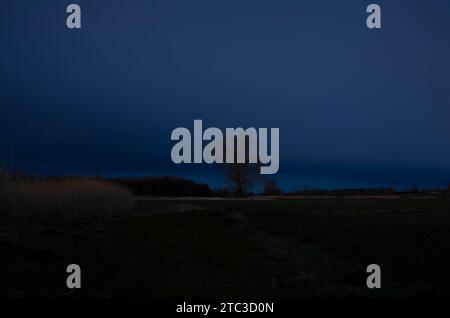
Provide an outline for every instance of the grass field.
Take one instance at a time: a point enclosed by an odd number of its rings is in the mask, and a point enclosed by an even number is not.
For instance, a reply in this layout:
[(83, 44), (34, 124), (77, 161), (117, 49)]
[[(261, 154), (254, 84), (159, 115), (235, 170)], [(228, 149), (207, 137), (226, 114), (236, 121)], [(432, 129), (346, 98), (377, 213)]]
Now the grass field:
[[(135, 212), (106, 220), (87, 219), (74, 223), (66, 223), (42, 229), (24, 239), (0, 241), (0, 296), (25, 297), (67, 296), (134, 297), (339, 297), (351, 296), (372, 297), (394, 297), (428, 295), (449, 295), (450, 277), (450, 199), (370, 198), (323, 198), (295, 200), (174, 200), (137, 199)], [(382, 267), (382, 289), (369, 291), (366, 286), (366, 266), (373, 262)], [(66, 266), (72, 263), (80, 264), (82, 272), (82, 288), (78, 290), (66, 289)]]

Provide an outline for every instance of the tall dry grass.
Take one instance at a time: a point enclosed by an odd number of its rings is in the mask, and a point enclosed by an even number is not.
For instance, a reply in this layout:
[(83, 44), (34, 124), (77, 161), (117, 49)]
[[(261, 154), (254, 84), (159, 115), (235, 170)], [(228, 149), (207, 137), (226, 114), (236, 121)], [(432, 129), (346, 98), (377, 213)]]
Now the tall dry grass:
[(134, 203), (133, 196), (130, 191), (123, 187), (103, 180), (90, 178), (32, 178), (13, 176), (0, 168), (0, 224), (17, 226), (40, 223), (51, 223), (89, 217), (99, 217), (116, 215), (134, 210)]

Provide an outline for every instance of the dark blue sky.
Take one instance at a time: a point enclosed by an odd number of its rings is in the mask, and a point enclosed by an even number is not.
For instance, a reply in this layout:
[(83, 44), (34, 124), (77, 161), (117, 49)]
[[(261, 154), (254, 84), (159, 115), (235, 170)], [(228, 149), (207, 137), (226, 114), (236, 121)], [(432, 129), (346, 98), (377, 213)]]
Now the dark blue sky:
[[(194, 119), (203, 119), (205, 126), (226, 127), (280, 127), (280, 178), (286, 189), (309, 178), (316, 186), (375, 185), (422, 186), (443, 185), (450, 181), (450, 60), (450, 2), (445, 0), (345, 1), (186, 0), (132, 1), (105, 0), (47, 1), (0, 0), (0, 157), (7, 158), (14, 152), (14, 161), (28, 171), (46, 174), (65, 174), (69, 173), (119, 175), (166, 174), (191, 176), (199, 180), (213, 181), (214, 170), (209, 167), (175, 166), (170, 160), (170, 131), (179, 126), (191, 127)], [(65, 25), (65, 7), (74, 1), (82, 8), (82, 30), (68, 30)], [(365, 26), (366, 6), (374, 2), (382, 6), (382, 30), (370, 30)]]

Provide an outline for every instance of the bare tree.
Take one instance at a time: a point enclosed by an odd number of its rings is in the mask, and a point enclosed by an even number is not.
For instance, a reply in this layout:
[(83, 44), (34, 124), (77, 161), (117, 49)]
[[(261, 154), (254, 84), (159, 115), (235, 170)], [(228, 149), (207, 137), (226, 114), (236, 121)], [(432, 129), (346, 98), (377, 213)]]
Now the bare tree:
[[(254, 186), (261, 181), (260, 168), (261, 164), (258, 162), (257, 158), (253, 158), (252, 163), (250, 163), (250, 157), (256, 155), (251, 153), (250, 147), (254, 147), (257, 142), (256, 138), (252, 139), (247, 135), (241, 133), (239, 136), (233, 136), (234, 142), (233, 140), (234, 163), (225, 163), (225, 178), (232, 191), (238, 196), (245, 196), (252, 188)], [(245, 163), (238, 162), (237, 157), (237, 149), (244, 152)], [(226, 155), (227, 149), (225, 146), (224, 152)], [(242, 138), (239, 143), (238, 139)]]
[(274, 180), (268, 180), (264, 182), (264, 184), (263, 193), (266, 195), (278, 195), (282, 194), (282, 191), (278, 186)]
[(257, 184), (261, 179), (259, 172), (259, 167), (257, 164), (241, 163), (234, 163), (230, 164), (225, 164), (225, 175), (226, 179), (230, 185), (233, 192), (238, 196), (243, 196), (249, 192), (253, 186)]

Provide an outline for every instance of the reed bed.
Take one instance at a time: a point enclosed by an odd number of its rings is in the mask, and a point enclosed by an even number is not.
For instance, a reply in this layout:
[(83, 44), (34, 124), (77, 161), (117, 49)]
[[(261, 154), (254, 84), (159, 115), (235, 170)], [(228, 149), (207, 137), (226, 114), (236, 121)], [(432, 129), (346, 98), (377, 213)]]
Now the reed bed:
[(134, 207), (134, 201), (132, 193), (126, 188), (98, 178), (67, 177), (47, 178), (36, 178), (12, 176), (5, 172), (0, 171), (0, 225), (8, 225), (17, 226), (40, 223), (52, 223), (74, 219), (114, 216), (132, 211)]

